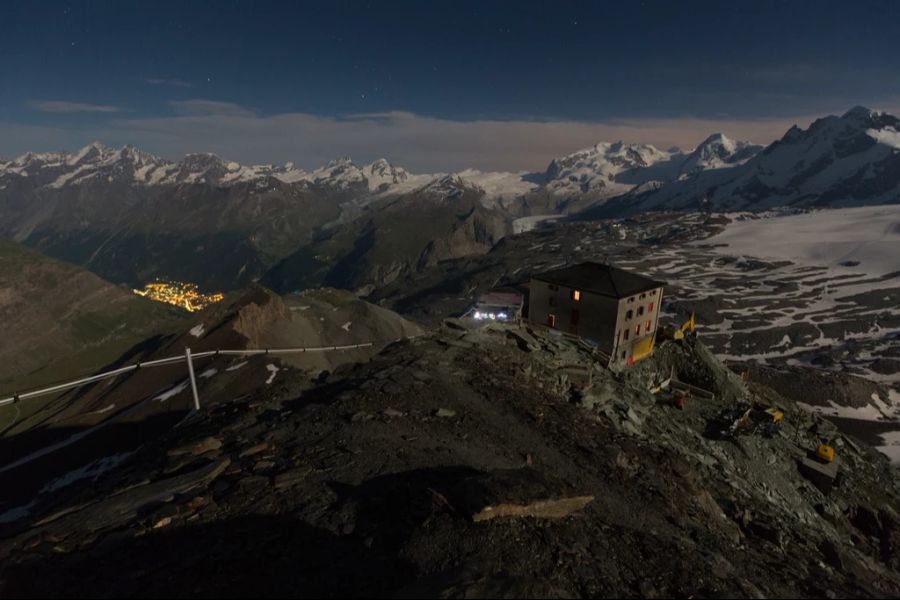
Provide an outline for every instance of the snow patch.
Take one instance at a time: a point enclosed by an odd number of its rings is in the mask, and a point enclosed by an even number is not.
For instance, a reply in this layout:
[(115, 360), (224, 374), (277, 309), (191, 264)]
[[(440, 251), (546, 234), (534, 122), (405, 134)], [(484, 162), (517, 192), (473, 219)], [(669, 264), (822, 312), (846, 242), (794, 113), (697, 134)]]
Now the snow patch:
[(544, 221), (552, 221), (560, 218), (560, 215), (535, 215), (533, 216), (521, 217), (514, 220), (512, 225), (514, 234), (519, 234), (531, 231), (540, 223)]
[(900, 464), (900, 431), (891, 431), (879, 435), (883, 444), (876, 446), (877, 450), (888, 457), (893, 464)]
[(267, 385), (273, 382), (279, 369), (276, 365), (272, 364), (267, 364), (266, 368), (271, 373), (269, 377), (265, 382)]
[(90, 478), (95, 479), (100, 475), (120, 464), (124, 459), (130, 456), (131, 452), (127, 452), (106, 457), (99, 459), (79, 468), (69, 472), (61, 477), (53, 480), (47, 484), (40, 490), (39, 494), (55, 491), (71, 484), (78, 480)]
[(812, 405), (800, 402), (796, 403), (802, 408), (808, 411), (844, 418), (869, 421), (883, 421), (893, 416), (890, 406), (879, 400), (861, 407), (844, 406), (829, 400), (829, 406)]
[(184, 391), (186, 389), (189, 382), (186, 380), (153, 398), (154, 401), (164, 402), (177, 395)]
[(704, 240), (703, 244), (728, 244), (716, 251), (732, 255), (748, 255), (771, 260), (786, 260), (808, 265), (839, 267), (851, 271), (864, 271), (869, 274), (880, 275), (900, 271), (900, 205), (882, 205), (853, 208), (821, 210), (798, 215), (765, 217), (732, 221), (722, 233)]

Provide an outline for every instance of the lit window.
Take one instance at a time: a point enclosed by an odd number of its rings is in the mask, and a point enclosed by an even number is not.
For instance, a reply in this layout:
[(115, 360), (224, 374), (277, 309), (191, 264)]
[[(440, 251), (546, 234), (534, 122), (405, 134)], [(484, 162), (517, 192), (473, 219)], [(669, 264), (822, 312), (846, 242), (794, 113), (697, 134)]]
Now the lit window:
[(654, 307), (655, 302), (650, 302), (648, 306), (648, 312), (652, 312)]
[(572, 299), (575, 301), (580, 301), (580, 298), (581, 294), (580, 290), (573, 290), (572, 293)]
[(651, 320), (647, 320), (645, 323), (645, 331), (648, 332), (651, 330), (652, 326), (652, 322)]
[(635, 335), (640, 335), (640, 328), (641, 330), (640, 324), (636, 324), (635, 327), (634, 331)]
[(552, 328), (555, 327), (556, 319), (556, 318), (555, 314), (550, 313), (552, 314), (548, 314), (548, 326)]

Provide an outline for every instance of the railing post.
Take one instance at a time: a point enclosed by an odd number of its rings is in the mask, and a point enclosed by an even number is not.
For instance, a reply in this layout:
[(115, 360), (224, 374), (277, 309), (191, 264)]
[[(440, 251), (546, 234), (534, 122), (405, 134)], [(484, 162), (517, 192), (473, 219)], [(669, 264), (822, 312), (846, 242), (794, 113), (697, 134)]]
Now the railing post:
[(200, 411), (200, 406), (195, 375), (192, 362), (191, 351), (189, 347), (186, 347), (185, 351), (185, 355), (189, 373), (193, 396), (195, 411)]

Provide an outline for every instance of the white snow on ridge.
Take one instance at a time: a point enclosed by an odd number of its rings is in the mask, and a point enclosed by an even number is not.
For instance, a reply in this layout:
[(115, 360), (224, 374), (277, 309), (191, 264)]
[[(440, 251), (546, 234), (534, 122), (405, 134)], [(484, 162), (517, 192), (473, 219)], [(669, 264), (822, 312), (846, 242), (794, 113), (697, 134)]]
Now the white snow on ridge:
[(879, 143), (891, 146), (897, 149), (900, 149), (900, 133), (892, 128), (886, 127), (880, 130), (872, 129), (867, 129), (866, 134), (878, 141)]
[(539, 185), (524, 179), (528, 172), (513, 173), (509, 172), (484, 172), (474, 169), (467, 169), (456, 174), (461, 178), (481, 188), (488, 198), (511, 198), (526, 194), (536, 189)]
[(727, 244), (726, 248), (717, 248), (719, 252), (732, 255), (748, 255), (766, 259), (785, 260), (809, 265), (837, 267), (861, 271), (875, 276), (900, 271), (900, 205), (882, 205), (852, 208), (820, 210), (802, 214), (732, 221), (723, 232), (703, 241), (709, 244)]

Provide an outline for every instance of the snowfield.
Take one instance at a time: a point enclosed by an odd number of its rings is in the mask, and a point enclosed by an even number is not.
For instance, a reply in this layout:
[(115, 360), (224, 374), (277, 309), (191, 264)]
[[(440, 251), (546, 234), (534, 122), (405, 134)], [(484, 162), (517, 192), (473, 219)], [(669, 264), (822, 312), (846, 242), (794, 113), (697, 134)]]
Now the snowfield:
[(840, 267), (851, 272), (863, 272), (873, 275), (882, 275), (900, 271), (900, 204), (890, 205), (824, 210), (789, 216), (765, 216), (761, 218), (744, 218), (731, 223), (723, 233), (708, 239), (706, 243), (728, 245), (720, 250), (726, 254), (744, 255), (773, 260), (786, 260), (812, 266)]

